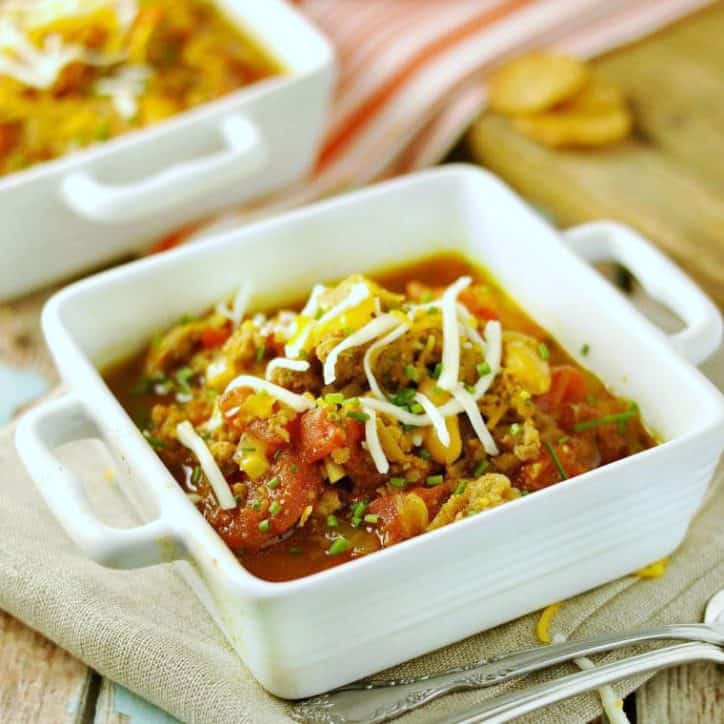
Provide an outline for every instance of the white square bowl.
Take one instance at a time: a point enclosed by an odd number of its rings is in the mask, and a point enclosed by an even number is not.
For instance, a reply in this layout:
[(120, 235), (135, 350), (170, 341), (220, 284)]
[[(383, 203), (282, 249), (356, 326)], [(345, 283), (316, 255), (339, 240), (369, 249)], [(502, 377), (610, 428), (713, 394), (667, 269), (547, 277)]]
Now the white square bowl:
[[(584, 226), (562, 235), (553, 230), (496, 178), (474, 167), (452, 166), (383, 184), (219, 236), (215, 240), (115, 269), (65, 289), (48, 302), (43, 319), (47, 340), (71, 394), (40, 407), (23, 417), (16, 436), (19, 453), (56, 516), (77, 544), (94, 560), (115, 567), (136, 567), (174, 559), (255, 676), (269, 691), (286, 698), (309, 697), (617, 578), (673, 551), (680, 543), (702, 499), (724, 444), (724, 404), (720, 394), (671, 343), (699, 362), (719, 344), (722, 322), (716, 309), (689, 279), (633, 232), (609, 222)], [(458, 250), (488, 268), (529, 314), (618, 394), (638, 400), (645, 420), (665, 441), (656, 447), (465, 520), (313, 576), (285, 583), (264, 582), (246, 571), (187, 498), (103, 382), (97, 367), (134, 351), (155, 332), (187, 313), (199, 313), (249, 279), (259, 291), (252, 304), (262, 307), (300, 297), (313, 283), (408, 261), (445, 249)], [(84, 498), (81, 484), (53, 455), (52, 448), (87, 434), (103, 437), (115, 452), (130, 496), (147, 524), (129, 531), (109, 529), (98, 522)], [(650, 290), (669, 303), (685, 321), (687, 329), (671, 340), (647, 321), (570, 248), (593, 257), (610, 255), (627, 263)], [(577, 352), (584, 343), (591, 349), (584, 361)]]
[(299, 12), (283, 0), (215, 0), (221, 12), (254, 37), (283, 65), (284, 73), (259, 82), (144, 129), (127, 133), (104, 143), (0, 177), (0, 254), (0, 299), (9, 298), (140, 249), (159, 236), (230, 205), (261, 196), (302, 178), (313, 163), (324, 126), (335, 70), (333, 52), (328, 42)]

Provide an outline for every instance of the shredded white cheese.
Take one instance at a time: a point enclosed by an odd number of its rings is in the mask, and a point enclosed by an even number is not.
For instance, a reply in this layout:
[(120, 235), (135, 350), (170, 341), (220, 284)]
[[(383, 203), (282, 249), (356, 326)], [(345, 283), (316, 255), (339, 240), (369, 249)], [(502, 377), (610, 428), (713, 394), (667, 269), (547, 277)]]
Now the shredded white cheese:
[(386, 474), (389, 470), (389, 463), (380, 442), (379, 435), (377, 429), (377, 419), (375, 411), (366, 404), (368, 400), (364, 399), (361, 402), (369, 418), (365, 421), (365, 433), (368, 450), (379, 473)]
[(324, 363), (323, 372), (325, 384), (332, 384), (336, 378), (336, 365), (339, 355), (345, 350), (365, 344), (388, 332), (393, 327), (400, 324), (399, 318), (392, 314), (386, 314), (373, 320), (344, 339), (330, 351)]
[[(294, 342), (285, 346), (285, 353), (288, 358), (298, 358), (301, 351), (304, 347), (313, 327), (311, 320), (317, 313), (320, 307), (319, 302), (320, 297), (326, 290), (326, 286), (317, 283), (313, 288), (308, 300), (298, 316), (295, 314), (294, 326), (298, 335)], [(307, 321), (306, 327), (300, 330), (298, 325), (303, 321)], [(290, 330), (288, 338), (294, 337), (294, 330)]]
[(252, 285), (248, 282), (244, 282), (240, 287), (235, 297), (231, 309), (226, 302), (219, 303), (215, 309), (217, 313), (231, 320), (235, 328), (238, 327), (247, 311), (252, 292)]
[(293, 393), (285, 388), (274, 384), (266, 380), (250, 375), (242, 374), (231, 381), (225, 389), (225, 394), (234, 389), (241, 387), (247, 387), (259, 391), (264, 391), (271, 395), (284, 404), (298, 412), (309, 410), (315, 407), (314, 401), (304, 396)]
[(130, 27), (138, 12), (138, 6), (136, 0), (3, 0), (0, 4), (2, 8), (2, 15), (8, 17), (24, 27), (31, 28), (41, 28), (52, 23), (60, 18), (87, 15), (99, 9), (110, 8), (114, 10), (118, 23), (124, 30)]
[(177, 437), (180, 443), (192, 451), (196, 457), (209, 482), (221, 508), (226, 510), (235, 508), (237, 504), (234, 495), (205, 442), (196, 432), (189, 421), (185, 420), (177, 425)]
[(466, 413), (476, 434), (480, 440), (487, 454), (496, 456), (499, 452), (491, 434), (487, 427), (477, 406), (476, 399), (464, 389), (461, 384), (451, 392)]
[[(616, 694), (610, 685), (603, 685), (597, 689), (605, 713), (608, 719), (611, 724), (632, 724), (623, 710), (623, 702)], [(580, 657), (573, 660), (582, 670), (589, 670), (595, 668), (595, 664), (587, 657)], [(567, 640), (563, 634), (557, 633), (552, 638), (552, 643), (561, 643)]]
[(449, 447), (451, 441), (444, 417), (440, 414), (439, 410), (432, 401), (425, 395), (418, 392), (414, 398), (423, 408), (429, 417), (432, 425), (440, 442), (445, 448)]
[(310, 362), (303, 360), (296, 360), (283, 357), (278, 357), (271, 360), (267, 365), (265, 373), (266, 380), (271, 380), (273, 371), (276, 369), (289, 369), (294, 371), (303, 372), (307, 371), (310, 367)]
[(343, 312), (356, 306), (370, 296), (370, 290), (367, 284), (360, 282), (352, 286), (347, 297), (323, 314), (317, 322), (318, 325), (323, 325), (342, 314)]
[(491, 320), (486, 324), (485, 333), (486, 347), (485, 359), (490, 369), (489, 373), (480, 377), (475, 386), (474, 399), (477, 400), (481, 398), (489, 388), (500, 369), (502, 354), (502, 328), (498, 321)]
[(313, 317), (316, 313), (319, 307), (319, 296), (326, 291), (326, 287), (321, 284), (315, 284), (311, 292), (308, 300), (305, 306), (300, 313), (301, 316)]
[(372, 369), (372, 362), (378, 350), (390, 344), (408, 331), (409, 327), (405, 323), (401, 325), (382, 338), (373, 343), (367, 350), (364, 356), (363, 362), (363, 366), (371, 391), (378, 399), (383, 400), (387, 399), (385, 395), (380, 388)]
[(142, 65), (122, 66), (115, 75), (99, 79), (94, 85), (94, 90), (100, 95), (110, 97), (114, 107), (120, 116), (126, 119), (134, 118), (138, 109), (138, 100), (144, 93), (147, 81), (151, 74), (151, 70), (146, 66)]
[(215, 430), (222, 426), (224, 423), (223, 417), (218, 402), (218, 397), (214, 402), (212, 414), (206, 422), (205, 429), (210, 432)]
[(437, 384), (441, 389), (451, 392), (458, 386), (458, 382), (460, 354), (460, 341), (456, 303), (457, 295), (473, 281), (470, 277), (461, 277), (446, 289), (441, 298), (440, 302), (443, 318), (443, 337), (442, 370)]

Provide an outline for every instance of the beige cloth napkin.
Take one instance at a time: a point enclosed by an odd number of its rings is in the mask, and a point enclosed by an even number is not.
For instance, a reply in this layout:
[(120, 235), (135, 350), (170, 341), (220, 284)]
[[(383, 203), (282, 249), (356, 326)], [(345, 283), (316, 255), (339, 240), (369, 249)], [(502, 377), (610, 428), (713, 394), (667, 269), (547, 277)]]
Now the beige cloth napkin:
[[(56, 524), (23, 468), (14, 449), (14, 427), (0, 431), (0, 607), (41, 632), (105, 676), (115, 680), (184, 721), (208, 724), (236, 722), (270, 723), (290, 721), (293, 706), (269, 695), (257, 684), (234, 653), (172, 564), (136, 571), (109, 570), (85, 559)], [(582, 637), (649, 624), (701, 620), (706, 601), (724, 582), (724, 468), (720, 468), (710, 495), (663, 578), (645, 581), (631, 575), (563, 603), (550, 628), (571, 637)], [(396, 668), (395, 673), (419, 674), (534, 645), (537, 615), (530, 615)], [(100, 443), (87, 440), (64, 448), (61, 456), (85, 481), (106, 522), (122, 527), (133, 524), (134, 518), (121, 495), (116, 479), (109, 480), (112, 460)], [(448, 696), (398, 721), (405, 723), (435, 721), (522, 683), (514, 682), (498, 687)], [(524, 721), (561, 724), (589, 721), (601, 712), (597, 696), (590, 694), (531, 715)], [(616, 686), (622, 696), (641, 684), (645, 676)], [(575, 669), (571, 667), (527, 679), (526, 683)], [(615, 653), (597, 660), (613, 660)]]

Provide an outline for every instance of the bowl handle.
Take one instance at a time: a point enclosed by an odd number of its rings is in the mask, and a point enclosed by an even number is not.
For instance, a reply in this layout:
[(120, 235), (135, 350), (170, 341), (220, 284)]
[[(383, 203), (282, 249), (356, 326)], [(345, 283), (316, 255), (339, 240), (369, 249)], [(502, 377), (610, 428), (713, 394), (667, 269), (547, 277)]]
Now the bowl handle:
[(257, 127), (252, 121), (235, 113), (222, 121), (220, 129), (226, 148), (211, 154), (173, 165), (150, 177), (134, 183), (115, 185), (101, 183), (85, 171), (74, 172), (63, 178), (60, 191), (65, 202), (75, 213), (94, 222), (113, 223), (124, 223), (144, 218), (158, 213), (203, 194), (208, 194), (238, 181), (259, 170), (266, 162), (268, 157), (267, 148)]
[(629, 227), (612, 221), (598, 221), (577, 226), (562, 232), (563, 239), (576, 254), (590, 262), (609, 260), (618, 262), (630, 270), (636, 277), (649, 295), (669, 308), (682, 319), (686, 326), (683, 330), (669, 336), (670, 343), (678, 352), (695, 365), (702, 364), (718, 347), (722, 338), (722, 318), (716, 306), (692, 280), (660, 251)]
[(36, 406), (21, 418), (16, 433), (16, 447), (23, 462), (52, 512), (70, 537), (85, 554), (100, 564), (114, 568), (128, 569), (153, 565), (173, 559), (171, 553), (177, 546), (167, 544), (175, 541), (174, 534), (162, 518), (138, 527), (127, 529), (112, 528), (99, 521), (92, 510), (80, 480), (60, 462), (52, 450), (59, 445), (89, 437), (100, 437), (100, 432), (79, 401), (70, 394)]

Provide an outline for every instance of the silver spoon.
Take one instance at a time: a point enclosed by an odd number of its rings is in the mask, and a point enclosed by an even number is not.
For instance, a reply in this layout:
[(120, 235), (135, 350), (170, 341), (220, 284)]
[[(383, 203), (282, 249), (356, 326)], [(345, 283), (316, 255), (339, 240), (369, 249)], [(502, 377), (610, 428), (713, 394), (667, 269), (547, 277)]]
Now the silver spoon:
[(724, 589), (713, 596), (708, 603), (703, 624), (676, 624), (644, 629), (636, 632), (603, 636), (591, 639), (549, 645), (475, 663), (438, 674), (405, 679), (361, 681), (301, 702), (294, 708), (293, 717), (299, 721), (329, 724), (376, 724), (402, 715), (448, 693), (493, 685), (569, 660), (652, 640), (680, 640), (696, 642), (668, 647), (566, 677), (485, 702), (464, 715), (447, 720), (444, 724), (471, 724), (478, 721), (502, 722), (550, 703), (637, 673), (702, 659), (724, 662), (724, 654), (720, 648), (724, 643)]

